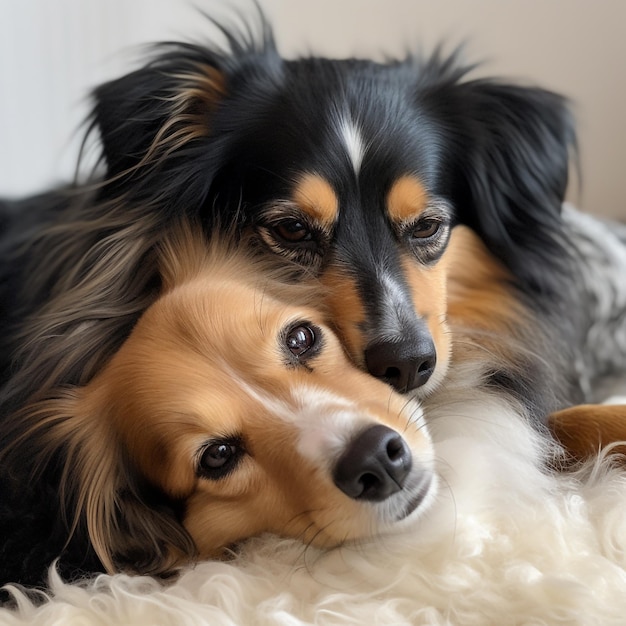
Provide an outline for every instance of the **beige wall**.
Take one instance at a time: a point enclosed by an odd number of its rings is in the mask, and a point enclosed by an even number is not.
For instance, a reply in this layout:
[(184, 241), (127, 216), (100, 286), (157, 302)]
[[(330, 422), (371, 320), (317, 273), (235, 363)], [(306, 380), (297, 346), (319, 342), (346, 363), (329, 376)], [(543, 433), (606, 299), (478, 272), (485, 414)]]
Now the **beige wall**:
[[(337, 56), (363, 56), (402, 55), (406, 49), (430, 48), (444, 38), (452, 45), (465, 40), (469, 59), (486, 61), (482, 73), (510, 76), (557, 90), (569, 96), (575, 103), (579, 126), (583, 176), (582, 197), (574, 189), (570, 196), (589, 211), (626, 218), (626, 175), (621, 171), (626, 162), (626, 0), (376, 0), (260, 0), (274, 21), (279, 42), (286, 55), (311, 52)], [(3, 86), (0, 102), (0, 193), (25, 193), (71, 175), (78, 140), (69, 141), (86, 110), (84, 96), (88, 88), (128, 69), (128, 57), (119, 52), (140, 42), (202, 34), (206, 29), (186, 0), (0, 0), (0, 76)], [(225, 0), (196, 0), (195, 5), (221, 10), (234, 3)], [(251, 6), (244, 0), (240, 0), (238, 6)]]

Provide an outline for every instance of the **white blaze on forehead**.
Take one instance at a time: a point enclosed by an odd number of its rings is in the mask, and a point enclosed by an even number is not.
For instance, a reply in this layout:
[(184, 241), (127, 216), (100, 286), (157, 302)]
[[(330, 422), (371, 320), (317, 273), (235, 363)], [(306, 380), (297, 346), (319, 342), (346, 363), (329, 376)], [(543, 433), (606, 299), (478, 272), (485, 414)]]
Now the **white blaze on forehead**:
[(376, 339), (380, 341), (384, 339), (391, 340), (400, 336), (403, 331), (404, 320), (408, 317), (419, 316), (415, 310), (412, 303), (408, 297), (406, 287), (398, 281), (395, 277), (382, 268), (377, 274), (378, 280), (378, 284), (382, 287), (383, 293), (381, 300), (382, 318), (383, 322), (379, 330), (379, 335)]
[(359, 429), (369, 421), (366, 414), (358, 410), (354, 403), (346, 398), (319, 387), (308, 385), (296, 385), (291, 389), (288, 397), (280, 398), (247, 381), (224, 361), (221, 366), (229, 375), (232, 382), (236, 384), (240, 391), (255, 401), (274, 417), (294, 427), (298, 433), (298, 451), (304, 457), (314, 462), (321, 467), (328, 467), (334, 462), (345, 446)]
[(339, 122), (339, 129), (346, 151), (354, 170), (355, 174), (359, 174), (366, 148), (361, 132), (356, 123), (348, 116), (343, 116)]
[(230, 380), (238, 386), (242, 393), (254, 400), (270, 413), (285, 421), (291, 421), (292, 409), (288, 403), (274, 395), (268, 393), (262, 388), (247, 381), (244, 377), (240, 375), (226, 362), (222, 360), (222, 370), (228, 373)]
[(353, 402), (346, 398), (319, 387), (307, 385), (295, 385), (291, 388), (289, 397), (281, 397), (268, 393), (265, 389), (248, 381), (225, 362), (221, 362), (223, 370), (228, 373), (230, 380), (235, 383), (241, 392), (255, 401), (270, 414), (284, 422), (295, 426), (301, 434), (299, 440), (307, 440), (312, 446), (315, 441), (328, 453), (332, 447), (339, 449), (350, 438), (357, 425), (364, 422), (363, 414), (357, 410)]

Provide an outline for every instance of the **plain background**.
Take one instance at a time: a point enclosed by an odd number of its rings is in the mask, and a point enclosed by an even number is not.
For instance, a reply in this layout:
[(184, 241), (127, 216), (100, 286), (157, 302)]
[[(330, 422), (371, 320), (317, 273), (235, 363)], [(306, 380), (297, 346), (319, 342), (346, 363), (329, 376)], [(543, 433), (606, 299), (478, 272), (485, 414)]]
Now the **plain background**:
[[(510, 77), (523, 83), (536, 84), (561, 92), (572, 99), (578, 121), (583, 178), (581, 191), (576, 183), (570, 188), (570, 199), (593, 213), (626, 218), (626, 36), (626, 2), (622, 0), (348, 0), (259, 0), (273, 22), (281, 51), (287, 56), (311, 53), (340, 57), (357, 55), (380, 59), (417, 50), (429, 51), (443, 39), (450, 48), (465, 41), (467, 59), (485, 61), (480, 73)], [(253, 3), (246, 0), (47, 0), (0, 0), (0, 195), (31, 193), (72, 177), (78, 151), (81, 122), (87, 113), (89, 89), (103, 81), (126, 72), (138, 62), (142, 43), (166, 39), (198, 39), (215, 36), (193, 5), (212, 13), (230, 15), (234, 6), (251, 12)]]

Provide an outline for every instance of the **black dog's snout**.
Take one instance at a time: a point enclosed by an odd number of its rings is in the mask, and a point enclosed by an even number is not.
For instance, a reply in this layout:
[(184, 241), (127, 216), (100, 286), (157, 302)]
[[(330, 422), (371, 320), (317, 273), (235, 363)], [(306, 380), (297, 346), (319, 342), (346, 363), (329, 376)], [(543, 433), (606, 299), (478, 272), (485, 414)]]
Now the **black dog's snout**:
[(429, 380), (435, 369), (436, 361), (436, 350), (433, 342), (429, 335), (413, 341), (406, 340), (400, 341), (388, 340), (375, 343), (365, 349), (365, 360), (368, 371), (374, 376), (381, 379), (390, 384), (401, 393), (405, 393), (423, 385)]
[(372, 501), (382, 501), (401, 490), (412, 466), (412, 455), (404, 439), (393, 430), (383, 425), (371, 426), (355, 438), (350, 444), (339, 460), (334, 471), (334, 481), (337, 487), (351, 498)]

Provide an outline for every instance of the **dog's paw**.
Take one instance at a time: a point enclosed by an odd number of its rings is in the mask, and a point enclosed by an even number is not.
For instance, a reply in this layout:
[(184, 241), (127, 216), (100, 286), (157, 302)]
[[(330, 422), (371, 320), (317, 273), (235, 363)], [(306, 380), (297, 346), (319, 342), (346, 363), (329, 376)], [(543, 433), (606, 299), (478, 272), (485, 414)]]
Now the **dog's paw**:
[[(615, 398), (615, 404), (588, 404), (574, 406), (551, 414), (548, 419), (548, 426), (553, 435), (571, 457), (573, 461), (584, 461), (599, 454), (604, 449), (610, 446), (610, 454), (626, 455), (626, 400), (621, 397), (622, 403), (617, 403)], [(624, 456), (623, 464), (626, 465), (626, 456)]]

